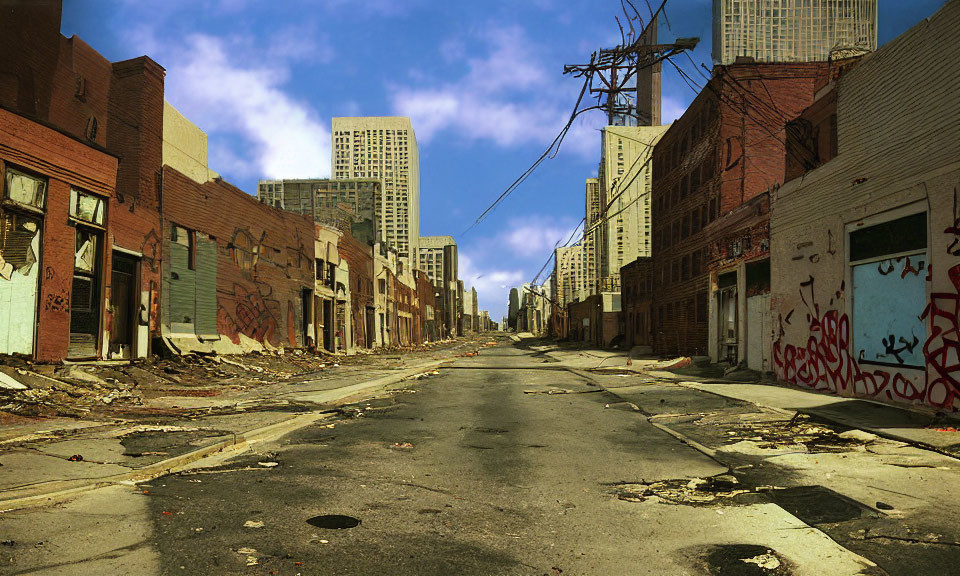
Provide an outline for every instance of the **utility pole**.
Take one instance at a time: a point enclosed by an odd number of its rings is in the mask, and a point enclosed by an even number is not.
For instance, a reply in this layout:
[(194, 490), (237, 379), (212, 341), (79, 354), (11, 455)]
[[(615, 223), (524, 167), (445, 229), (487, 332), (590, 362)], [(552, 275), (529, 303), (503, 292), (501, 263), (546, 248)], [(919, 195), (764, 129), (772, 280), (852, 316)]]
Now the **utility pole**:
[[(608, 125), (615, 125), (630, 119), (640, 125), (652, 125), (659, 122), (659, 105), (644, 104), (642, 111), (639, 102), (641, 94), (653, 101), (659, 99), (659, 87), (650, 85), (641, 87), (639, 76), (640, 70), (649, 71), (649, 84), (659, 83), (659, 65), (663, 60), (696, 47), (700, 38), (678, 38), (675, 42), (667, 44), (657, 44), (657, 26), (659, 17), (666, 3), (664, 0), (645, 26), (638, 11), (629, 0), (625, 0), (624, 9), (628, 30), (617, 19), (621, 31), (622, 43), (614, 48), (600, 50), (593, 53), (588, 64), (564, 66), (563, 74), (587, 78), (589, 93), (596, 96), (598, 108), (606, 110)], [(642, 29), (638, 31), (633, 22), (638, 22)], [(632, 14), (627, 11), (627, 5), (632, 10)]]

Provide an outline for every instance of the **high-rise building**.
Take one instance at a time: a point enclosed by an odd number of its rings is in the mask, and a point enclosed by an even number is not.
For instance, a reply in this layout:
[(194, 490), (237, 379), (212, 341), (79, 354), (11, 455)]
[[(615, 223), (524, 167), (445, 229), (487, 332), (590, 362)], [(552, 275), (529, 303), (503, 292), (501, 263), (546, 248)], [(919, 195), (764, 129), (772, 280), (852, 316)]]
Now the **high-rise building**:
[(713, 59), (716, 64), (728, 65), (743, 57), (759, 62), (800, 62), (825, 61), (834, 57), (875, 50), (877, 45), (877, 0), (713, 0)]
[(555, 306), (560, 309), (565, 309), (568, 304), (574, 301), (585, 280), (583, 272), (583, 245), (578, 244), (568, 247), (560, 247), (556, 249), (554, 278), (556, 285), (554, 291)]
[(332, 178), (337, 179), (373, 178), (381, 182), (381, 198), (376, 208), (379, 236), (386, 245), (396, 249), (400, 257), (415, 264), (419, 238), (419, 190), (420, 184), (418, 148), (414, 131), (409, 118), (399, 117), (342, 117), (332, 119)]
[(652, 176), (651, 161), (654, 146), (669, 126), (616, 127), (607, 125), (602, 134), (602, 157), (599, 172), (599, 190), (601, 210), (606, 221), (601, 223), (601, 218), (597, 218), (600, 234), (596, 242), (598, 285), (600, 292), (620, 292), (620, 268), (638, 258), (651, 256), (651, 194)]
[[(432, 282), (437, 286), (442, 286), (444, 279), (444, 269), (445, 247), (450, 246), (456, 247), (456, 241), (450, 236), (431, 236), (427, 237), (420, 237), (418, 242), (419, 246), (417, 268), (425, 271)], [(454, 276), (453, 280), (458, 279)]]
[(310, 216), (318, 223), (349, 232), (357, 239), (369, 245), (379, 242), (377, 234), (381, 227), (376, 208), (381, 198), (380, 181), (375, 179), (332, 180), (328, 179), (289, 179), (285, 180), (259, 180), (257, 195), (260, 201), (275, 207)]
[(596, 284), (598, 275), (597, 262), (597, 249), (601, 235), (601, 231), (598, 226), (602, 213), (600, 187), (598, 178), (590, 178), (585, 181), (585, 232), (580, 253), (582, 261), (583, 279), (574, 287), (574, 300), (582, 300), (596, 292)]

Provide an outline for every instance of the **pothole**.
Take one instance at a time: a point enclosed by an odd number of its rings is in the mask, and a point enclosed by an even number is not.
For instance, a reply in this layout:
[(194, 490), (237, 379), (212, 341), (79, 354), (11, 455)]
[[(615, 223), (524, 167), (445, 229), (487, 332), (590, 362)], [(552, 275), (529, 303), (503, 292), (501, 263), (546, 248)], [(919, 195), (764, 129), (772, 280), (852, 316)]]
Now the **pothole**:
[(361, 520), (356, 518), (344, 515), (320, 515), (308, 519), (307, 523), (317, 528), (330, 529), (336, 530), (353, 528), (361, 524)]
[(732, 544), (713, 546), (701, 557), (710, 574), (716, 576), (790, 576), (792, 573), (786, 560), (773, 550), (764, 546), (748, 544)]
[(622, 483), (615, 485), (614, 494), (621, 500), (633, 502), (643, 502), (653, 499), (664, 503), (681, 505), (704, 506), (738, 504), (735, 497), (754, 491), (740, 484), (734, 476), (727, 474), (705, 478), (683, 479), (673, 479), (647, 483)]
[(731, 441), (749, 441), (757, 443), (757, 447), (763, 449), (774, 449), (802, 445), (808, 453), (826, 453), (847, 452), (865, 445), (868, 441), (855, 434), (839, 433), (832, 428), (812, 422), (808, 415), (799, 414), (787, 422), (741, 422), (736, 429), (727, 433)]

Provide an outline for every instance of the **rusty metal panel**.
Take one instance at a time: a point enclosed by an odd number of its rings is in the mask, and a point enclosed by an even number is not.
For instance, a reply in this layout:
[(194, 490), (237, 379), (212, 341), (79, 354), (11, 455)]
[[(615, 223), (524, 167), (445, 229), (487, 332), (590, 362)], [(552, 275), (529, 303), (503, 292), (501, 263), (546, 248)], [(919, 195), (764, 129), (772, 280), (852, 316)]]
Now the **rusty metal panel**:
[(200, 238), (196, 247), (196, 321), (195, 328), (197, 336), (216, 338), (218, 333), (217, 328), (217, 248), (216, 241)]

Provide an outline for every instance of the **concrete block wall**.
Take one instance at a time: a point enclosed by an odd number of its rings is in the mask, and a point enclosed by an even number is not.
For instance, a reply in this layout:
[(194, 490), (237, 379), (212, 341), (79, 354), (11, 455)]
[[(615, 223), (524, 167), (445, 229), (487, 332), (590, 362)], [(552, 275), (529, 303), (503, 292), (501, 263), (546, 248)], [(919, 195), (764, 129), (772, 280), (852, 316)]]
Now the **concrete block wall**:
[[(960, 47), (954, 38), (960, 23), (960, 2), (952, 0), (931, 17), (881, 48), (837, 82), (838, 155), (826, 164), (784, 185), (773, 197), (771, 216), (772, 309), (777, 329), (772, 347), (776, 377), (797, 385), (839, 394), (897, 402), (920, 403), (947, 409), (960, 409), (960, 372), (957, 368), (960, 297), (960, 140), (960, 110), (955, 99), (960, 90)], [(910, 271), (903, 262), (903, 274), (924, 274), (927, 301), (916, 306), (925, 328), (921, 342), (924, 366), (920, 369), (866, 362), (854, 345), (853, 287), (848, 253), (850, 232), (911, 213), (927, 214), (927, 265), (923, 271)], [(876, 310), (871, 316), (882, 318), (888, 310)]]

